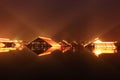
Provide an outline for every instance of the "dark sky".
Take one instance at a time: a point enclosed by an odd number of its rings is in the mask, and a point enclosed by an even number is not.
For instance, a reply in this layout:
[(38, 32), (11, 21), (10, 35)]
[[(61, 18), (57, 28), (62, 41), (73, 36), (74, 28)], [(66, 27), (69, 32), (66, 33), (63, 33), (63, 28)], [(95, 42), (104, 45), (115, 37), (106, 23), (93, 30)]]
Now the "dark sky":
[(14, 38), (26, 40), (30, 40), (40, 35), (41, 36), (51, 37), (56, 39), (57, 40), (65, 39), (72, 40), (87, 40), (92, 39), (99, 36), (104, 40), (120, 40), (119, 36), (120, 30), (120, 4), (119, 6), (120, 1), (118, 0), (28, 0), (0, 0), (0, 28), (1, 28), (0, 32), (0, 36), (2, 37), (6, 37), (14, 39)]

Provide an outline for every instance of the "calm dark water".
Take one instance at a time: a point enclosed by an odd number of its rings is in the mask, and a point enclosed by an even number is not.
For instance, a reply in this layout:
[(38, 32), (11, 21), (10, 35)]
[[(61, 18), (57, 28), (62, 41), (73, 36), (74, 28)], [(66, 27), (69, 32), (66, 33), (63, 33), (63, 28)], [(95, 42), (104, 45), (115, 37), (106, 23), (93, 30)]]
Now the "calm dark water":
[(22, 51), (15, 51), (7, 53), (0, 53), (0, 78), (6, 80), (6, 79), (11, 80), (27, 80), (44, 79), (48, 78), (51, 79), (77, 79), (75, 78), (82, 79), (99, 79), (114, 78), (118, 78), (119, 76), (120, 68), (120, 62), (119, 64), (120, 59), (120, 55), (102, 55), (98, 58), (91, 53), (85, 52), (87, 51), (82, 50), (79, 52), (73, 53), (70, 51), (69, 51), (65, 53), (64, 54), (59, 51), (56, 51), (49, 55), (39, 57), (35, 54), (31, 52), (28, 50), (24, 50)]

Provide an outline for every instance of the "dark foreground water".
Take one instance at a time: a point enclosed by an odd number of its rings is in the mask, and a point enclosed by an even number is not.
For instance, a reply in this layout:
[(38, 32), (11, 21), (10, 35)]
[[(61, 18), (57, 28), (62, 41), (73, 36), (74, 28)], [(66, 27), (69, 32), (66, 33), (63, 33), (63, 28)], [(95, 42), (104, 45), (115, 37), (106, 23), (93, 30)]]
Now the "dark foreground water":
[(96, 80), (100, 79), (102, 80), (104, 79), (119, 78), (120, 72), (120, 56), (119, 54), (113, 55), (102, 55), (98, 58), (91, 53), (87, 52), (83, 50), (78, 51), (74, 53), (73, 53), (70, 51), (69, 51), (65, 53), (61, 53), (60, 51), (56, 51), (49, 55), (39, 57), (33, 53), (28, 50), (25, 50), (21, 51), (15, 51), (7, 53), (0, 53), (0, 80), (39, 80), (50, 79), (48, 80), (57, 79), (55, 80), (62, 79), (60, 80), (66, 79), (66, 80), (70, 79), (74, 80), (79, 79), (85, 80), (87, 79), (91, 80), (96, 79)]

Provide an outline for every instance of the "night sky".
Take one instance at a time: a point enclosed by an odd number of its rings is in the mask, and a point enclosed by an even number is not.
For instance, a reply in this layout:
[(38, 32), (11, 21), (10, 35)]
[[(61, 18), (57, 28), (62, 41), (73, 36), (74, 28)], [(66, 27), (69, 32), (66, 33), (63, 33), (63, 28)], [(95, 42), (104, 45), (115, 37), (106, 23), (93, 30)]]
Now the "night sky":
[[(77, 40), (78, 41), (91, 40), (99, 36), (101, 40), (113, 41), (115, 40), (120, 41), (120, 6), (120, 0), (0, 0), (0, 37), (5, 38), (16, 39), (20, 39), (26, 41), (30, 41), (34, 39), (38, 36), (43, 36), (52, 38), (57, 41), (59, 41), (63, 39), (65, 39), (69, 41)], [(65, 77), (69, 78), (71, 77), (75, 78), (73, 80), (78, 77), (79, 77), (79, 79), (85, 78), (84, 79), (88, 78), (93, 80), (95, 76), (96, 78), (97, 79), (102, 77), (102, 80), (107, 76), (107, 77), (120, 76), (120, 68), (119, 70), (120, 65), (119, 60), (120, 62), (120, 54), (114, 55), (101, 55), (100, 58), (96, 57), (96, 56), (89, 52), (88, 52), (82, 48), (77, 52), (73, 53), (71, 52), (67, 52), (63, 54), (59, 51), (54, 52), (51, 54), (46, 56), (40, 57), (37, 56), (37, 55), (26, 48), (22, 51), (15, 51), (7, 53), (0, 53), (0, 78), (2, 80), (6, 80), (1, 78), (5, 78), (8, 80), (37, 80), (37, 78), (41, 79), (41, 77), (46, 78), (47, 78), (49, 74), (49, 80), (53, 80), (50, 78), (53, 77), (53, 78), (58, 76), (60, 78)], [(65, 79), (68, 80), (70, 79)]]
[(1, 32), (0, 36), (2, 37), (6, 37), (14, 39), (18, 39), (29, 40), (33, 39), (38, 36), (42, 36), (54, 38), (57, 40), (65, 39), (70, 40), (90, 40), (96, 38), (94, 37), (99, 37), (104, 40), (120, 40), (119, 36), (120, 18), (120, 4), (119, 6), (120, 1), (118, 0), (28, 0), (1, 0), (0, 3), (0, 22)]

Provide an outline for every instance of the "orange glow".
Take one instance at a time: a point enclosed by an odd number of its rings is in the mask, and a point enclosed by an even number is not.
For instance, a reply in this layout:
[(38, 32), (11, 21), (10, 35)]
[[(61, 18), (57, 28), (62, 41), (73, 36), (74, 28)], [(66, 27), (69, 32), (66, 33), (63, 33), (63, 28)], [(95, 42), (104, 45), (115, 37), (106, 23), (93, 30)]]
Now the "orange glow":
[(9, 52), (11, 50), (7, 49), (0, 49), (0, 52)]
[(0, 48), (0, 52), (8, 52), (12, 50), (16, 50), (16, 48)]
[(22, 50), (23, 50), (24, 47), (22, 46), (17, 49), (21, 51)]
[(38, 55), (38, 56), (42, 56), (50, 54), (54, 51), (57, 50), (58, 50), (62, 47), (58, 46), (55, 45), (43, 53)]
[(56, 47), (56, 49), (60, 49), (60, 45), (56, 42), (50, 38), (42, 37), (39, 36), (39, 38), (43, 39), (45, 41), (51, 45), (52, 47)]
[(48, 49), (48, 50), (43, 53), (38, 55), (39, 56), (47, 55), (52, 53), (53, 51), (57, 50), (61, 50), (61, 45), (60, 45), (50, 38), (42, 37), (38, 37), (42, 39), (51, 45), (52, 47)]
[[(12, 50), (16, 50), (20, 48), (21, 48), (21, 47), (22, 43), (21, 45), (22, 41), (14, 40), (12, 40), (4, 38), (0, 38), (0, 52), (8, 52)], [(10, 42), (11, 46), (12, 47), (8, 46), (7, 46), (7, 42), (9, 44)], [(13, 47), (12, 45), (13, 43)], [(15, 47), (14, 45), (15, 43)], [(5, 44), (4, 45), (4, 43), (5, 43)]]
[(102, 41), (101, 40), (97, 40), (93, 43), (102, 43)]
[(18, 42), (18, 40), (14, 40), (15, 46), (15, 48), (19, 50), (23, 50), (23, 41), (19, 40)]
[(18, 48), (22, 45), (19, 43), (15, 43), (15, 47)]
[(40, 54), (37, 56), (43, 56), (51, 54), (51, 52), (47, 52), (47, 53)]
[(104, 53), (107, 54), (112, 54), (116, 53), (116, 49), (115, 42), (103, 42), (99, 40), (98, 40), (94, 42), (94, 47), (93, 54), (94, 52), (96, 56), (100, 56), (99, 55)]
[(5, 45), (6, 44), (0, 43), (0, 48), (4, 47)]
[(23, 51), (23, 47), (24, 49), (22, 42), (21, 44), (21, 40), (20, 42), (18, 41), (16, 42), (15, 43), (15, 47), (16, 49), (21, 51), (22, 49)]
[(97, 57), (98, 56), (103, 53), (102, 52), (101, 50), (100, 50), (95, 50), (93, 51)]
[(61, 51), (64, 53), (69, 50), (71, 49), (72, 45), (65, 40), (63, 40), (60, 42), (59, 43), (61, 46)]

